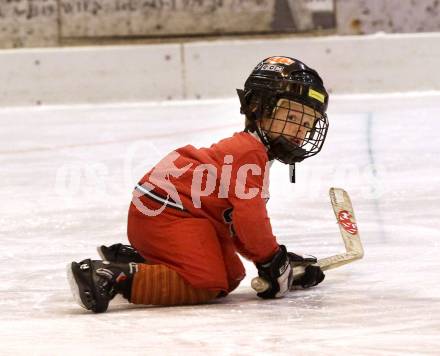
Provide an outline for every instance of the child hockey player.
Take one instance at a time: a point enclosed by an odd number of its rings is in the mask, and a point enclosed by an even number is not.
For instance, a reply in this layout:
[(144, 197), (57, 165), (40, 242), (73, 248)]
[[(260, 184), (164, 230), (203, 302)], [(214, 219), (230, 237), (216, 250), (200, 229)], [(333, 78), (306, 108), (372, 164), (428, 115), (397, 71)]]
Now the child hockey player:
[[(110, 301), (117, 293), (122, 294), (130, 303), (167, 306), (204, 303), (221, 296), (225, 296), (236, 288), (246, 274), (238, 254), (254, 262), (260, 276), (269, 282), (271, 288), (257, 295), (262, 298), (274, 298), (284, 296), (294, 284), (306, 288), (316, 285), (325, 278), (320, 268), (312, 265), (317, 259), (303, 257), (287, 251), (285, 246), (278, 243), (273, 233), (265, 205), (268, 198), (268, 173), (271, 162), (275, 159), (293, 167), (297, 163), (321, 151), (328, 130), (327, 109), (328, 95), (318, 73), (298, 60), (288, 57), (270, 57), (259, 63), (247, 79), (243, 90), (237, 90), (241, 105), (241, 113), (245, 115), (245, 130), (205, 148), (198, 149), (190, 145), (178, 149), (168, 155), (141, 179), (134, 191), (128, 215), (128, 237), (130, 245), (101, 246), (98, 250), (103, 260), (86, 259), (68, 264), (68, 275), (73, 294), (80, 305), (95, 312), (106, 312)], [(297, 281), (292, 281), (292, 267), (297, 264), (308, 264), (304, 276)]]

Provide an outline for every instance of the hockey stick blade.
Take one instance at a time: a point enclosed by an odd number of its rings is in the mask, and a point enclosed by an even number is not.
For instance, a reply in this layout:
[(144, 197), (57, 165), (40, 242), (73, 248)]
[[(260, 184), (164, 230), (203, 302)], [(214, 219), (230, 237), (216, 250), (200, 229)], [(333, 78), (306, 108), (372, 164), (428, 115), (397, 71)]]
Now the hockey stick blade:
[[(337, 220), (346, 251), (343, 253), (331, 256), (318, 260), (316, 264), (324, 271), (336, 268), (362, 258), (364, 254), (363, 247), (361, 242), (354, 212), (350, 198), (347, 192), (340, 188), (330, 188), (329, 194), (333, 210)], [(265, 292), (271, 285), (264, 279), (256, 276), (251, 283), (252, 288), (258, 293)], [(293, 279), (296, 280), (302, 277), (305, 271), (305, 266), (297, 266), (293, 268)]]

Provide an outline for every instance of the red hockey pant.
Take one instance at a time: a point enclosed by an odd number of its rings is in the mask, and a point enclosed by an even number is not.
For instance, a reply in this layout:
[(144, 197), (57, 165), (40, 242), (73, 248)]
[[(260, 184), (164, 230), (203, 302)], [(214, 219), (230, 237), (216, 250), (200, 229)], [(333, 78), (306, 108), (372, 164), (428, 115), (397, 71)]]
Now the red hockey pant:
[[(230, 238), (220, 238), (209, 219), (192, 217), (188, 212), (183, 212), (167, 207), (163, 212), (156, 216), (149, 216), (141, 213), (132, 203), (129, 208), (127, 233), (131, 245), (135, 248), (149, 261), (156, 264), (163, 264), (175, 271), (191, 285), (196, 288), (229, 292), (236, 288), (245, 275), (245, 270), (237, 254)], [(156, 202), (144, 202), (151, 205), (151, 209), (157, 209)]]

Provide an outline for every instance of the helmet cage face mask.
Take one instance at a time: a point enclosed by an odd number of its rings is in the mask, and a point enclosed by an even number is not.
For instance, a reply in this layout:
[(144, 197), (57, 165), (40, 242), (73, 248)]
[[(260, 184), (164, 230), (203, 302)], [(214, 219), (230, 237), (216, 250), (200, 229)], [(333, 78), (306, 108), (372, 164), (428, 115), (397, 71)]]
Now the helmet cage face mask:
[(312, 108), (297, 101), (281, 98), (272, 109), (270, 115), (264, 116), (258, 126), (257, 130), (267, 145), (272, 156), (283, 163), (290, 164), (301, 161), (318, 153), (321, 149), (325, 140), (328, 128), (328, 120), (326, 114), (322, 114)]

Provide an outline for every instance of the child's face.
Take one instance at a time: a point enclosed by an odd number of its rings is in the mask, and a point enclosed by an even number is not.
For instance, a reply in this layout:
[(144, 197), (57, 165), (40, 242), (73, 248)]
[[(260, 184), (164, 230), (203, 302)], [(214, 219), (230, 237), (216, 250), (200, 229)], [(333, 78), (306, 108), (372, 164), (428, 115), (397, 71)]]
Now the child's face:
[(322, 116), (318, 112), (307, 106), (291, 100), (284, 99), (280, 99), (274, 109), (271, 117), (267, 117), (262, 119), (260, 124), (262, 129), (264, 129), (273, 140), (281, 135), (282, 135), (298, 146), (302, 145), (307, 134), (314, 125), (315, 121)]

